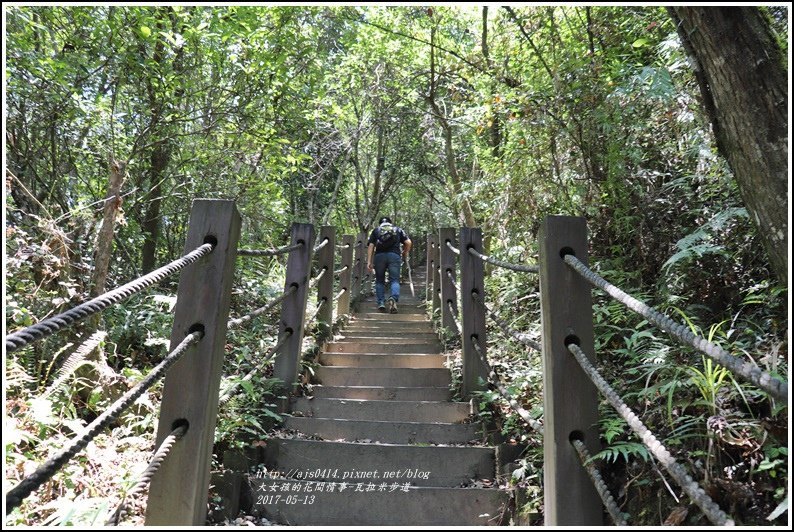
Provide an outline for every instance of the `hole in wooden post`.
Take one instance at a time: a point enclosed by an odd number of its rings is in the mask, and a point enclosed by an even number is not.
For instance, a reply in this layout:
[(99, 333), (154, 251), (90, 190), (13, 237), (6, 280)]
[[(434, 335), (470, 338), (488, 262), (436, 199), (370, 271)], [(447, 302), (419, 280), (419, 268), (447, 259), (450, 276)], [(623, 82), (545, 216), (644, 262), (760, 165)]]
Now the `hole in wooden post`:
[(568, 247), (563, 247), (560, 251), (560, 256), (563, 260), (566, 254), (567, 255), (571, 255), (576, 256), (575, 252), (572, 248)]
[(184, 418), (180, 418), (175, 420), (172, 424), (171, 429), (172, 431), (180, 427), (185, 427), (185, 431), (186, 433), (189, 428), (189, 421)]
[(201, 333), (201, 337), (203, 338), (205, 333), (205, 328), (204, 324), (200, 323), (195, 323), (189, 327), (186, 336), (191, 334), (195, 332), (199, 332)]
[(564, 341), (565, 346), (567, 347), (572, 344), (574, 344), (578, 346), (580, 346), (580, 340), (577, 335), (567, 335)]
[(585, 441), (585, 437), (583, 432), (578, 430), (573, 430), (569, 435), (569, 441), (572, 442), (576, 440), (582, 441), (583, 442)]
[(298, 239), (296, 242), (296, 244), (303, 245), (305, 245), (305, 241), (302, 239)]
[(209, 234), (204, 237), (203, 243), (205, 244), (210, 243), (214, 250), (218, 243), (217, 237), (215, 235)]
[(290, 334), (291, 336), (294, 332), (292, 328), (290, 327), (286, 327), (284, 331), (284, 332)]

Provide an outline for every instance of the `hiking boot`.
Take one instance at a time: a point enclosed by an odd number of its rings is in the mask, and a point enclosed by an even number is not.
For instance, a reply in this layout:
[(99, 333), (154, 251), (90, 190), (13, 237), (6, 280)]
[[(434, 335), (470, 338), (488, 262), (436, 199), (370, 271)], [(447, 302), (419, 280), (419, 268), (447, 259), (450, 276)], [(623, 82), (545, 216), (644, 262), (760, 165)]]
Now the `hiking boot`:
[(380, 304), (378, 307), (378, 311), (382, 313), (384, 313), (388, 310), (386, 310), (386, 306), (384, 304)]
[(396, 301), (392, 298), (391, 297), (388, 301), (389, 307), (389, 312), (393, 314), (395, 314), (398, 312), (397, 305)]

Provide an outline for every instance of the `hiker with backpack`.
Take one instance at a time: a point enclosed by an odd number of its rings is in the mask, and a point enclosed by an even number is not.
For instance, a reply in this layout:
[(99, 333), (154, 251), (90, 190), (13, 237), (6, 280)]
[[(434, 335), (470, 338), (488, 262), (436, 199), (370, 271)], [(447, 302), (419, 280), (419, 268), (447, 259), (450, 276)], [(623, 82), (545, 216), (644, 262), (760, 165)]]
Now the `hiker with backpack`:
[(388, 301), (388, 312), (397, 314), (397, 304), (400, 294), (400, 287), (401, 255), (406, 262), (412, 243), (404, 230), (394, 225), (389, 217), (382, 217), (379, 221), (379, 226), (372, 231), (368, 241), (368, 254), (367, 265), (370, 272), (374, 270), (376, 277), (376, 294), (379, 312), (387, 312), (385, 296), (385, 279), (387, 269), (389, 274), (390, 294)]

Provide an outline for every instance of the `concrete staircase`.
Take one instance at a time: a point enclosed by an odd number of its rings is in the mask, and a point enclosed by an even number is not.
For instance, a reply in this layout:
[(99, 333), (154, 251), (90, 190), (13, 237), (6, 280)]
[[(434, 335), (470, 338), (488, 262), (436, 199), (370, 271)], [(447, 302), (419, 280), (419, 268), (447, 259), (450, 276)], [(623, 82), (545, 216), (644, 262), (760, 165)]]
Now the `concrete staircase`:
[(293, 415), (286, 418), (284, 428), (300, 432), (299, 438), (270, 438), (264, 458), (269, 474), (251, 480), (255, 512), (281, 525), (365, 525), (369, 526), (494, 525), (504, 524), (509, 493), (481, 485), (495, 485), (496, 461), (494, 448), (482, 446), (479, 424), (471, 421), (470, 404), (450, 401), (451, 374), (445, 366), (446, 358), (424, 310), (424, 302), (412, 297), (404, 285), (398, 314), (379, 314), (372, 297), (362, 302), (360, 311), (320, 354), (312, 398), (295, 398), (292, 402)]

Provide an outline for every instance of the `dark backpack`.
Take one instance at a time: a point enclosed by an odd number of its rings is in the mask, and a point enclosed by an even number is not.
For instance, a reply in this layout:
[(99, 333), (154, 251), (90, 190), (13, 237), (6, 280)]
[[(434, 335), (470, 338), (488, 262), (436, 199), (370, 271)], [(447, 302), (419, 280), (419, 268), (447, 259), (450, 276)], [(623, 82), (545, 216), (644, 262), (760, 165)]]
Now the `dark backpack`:
[(398, 232), (398, 228), (389, 222), (383, 222), (378, 228), (376, 242), (376, 252), (382, 252), (389, 251), (398, 241), (399, 237)]

